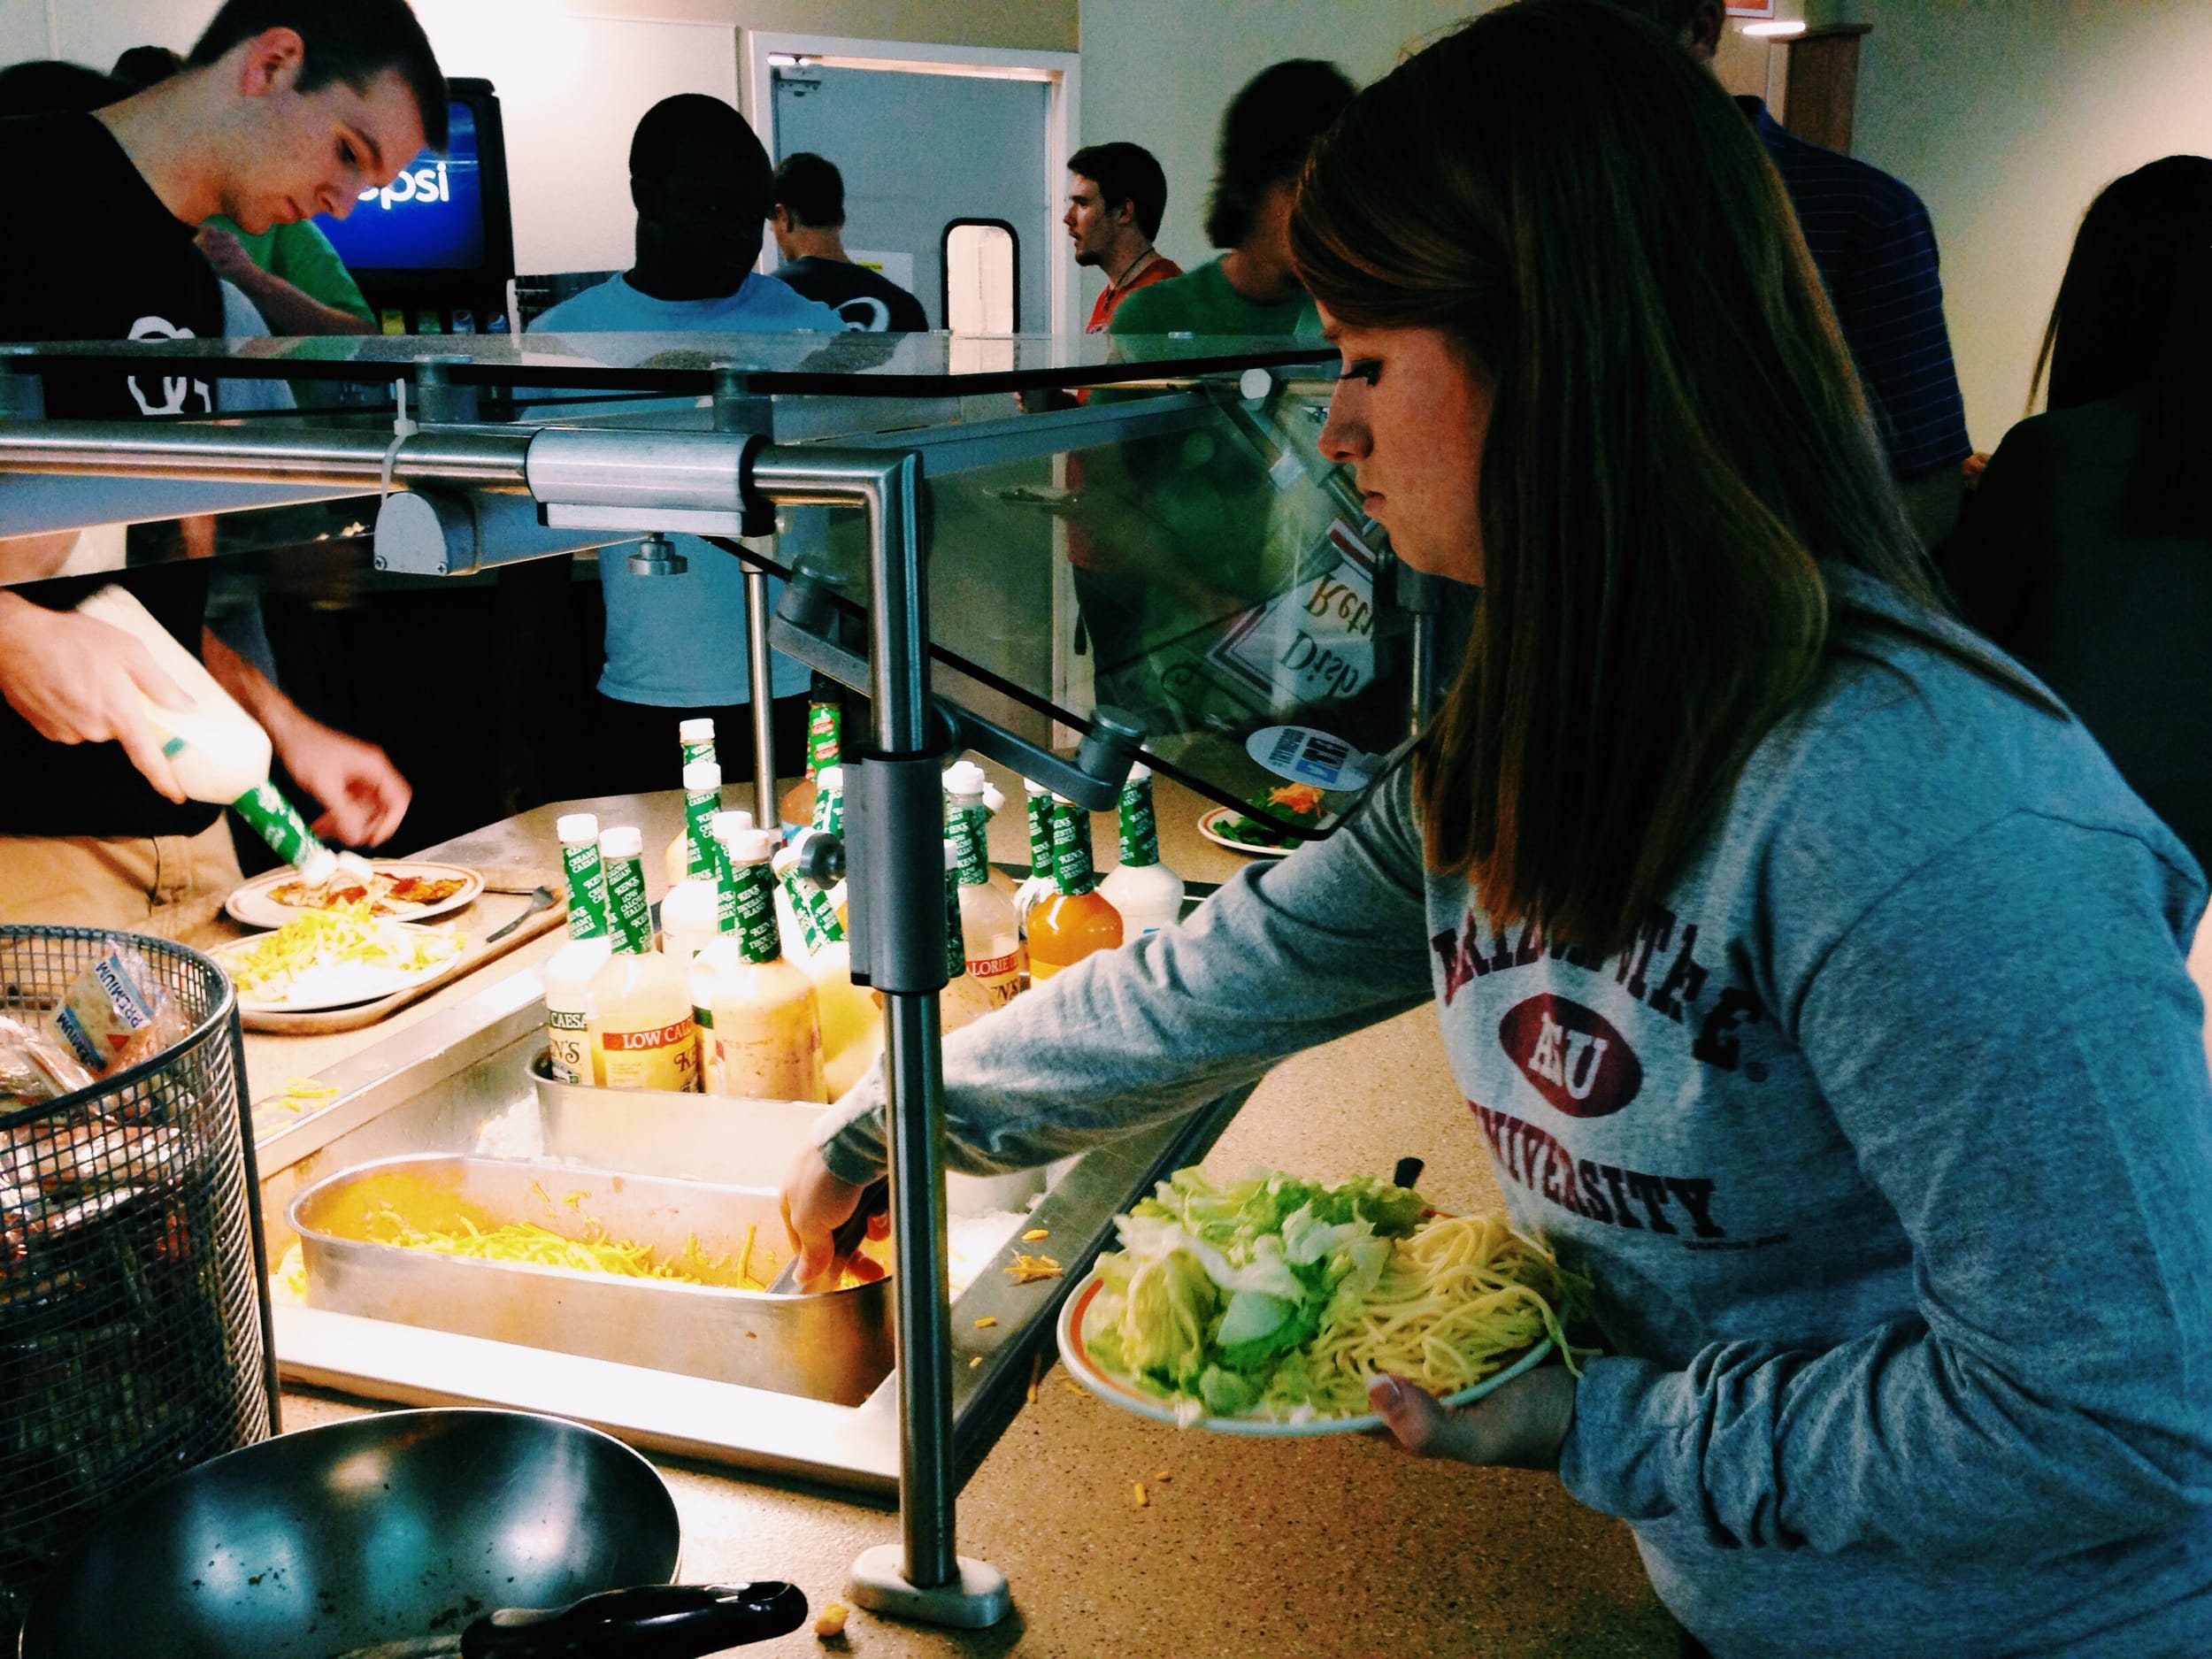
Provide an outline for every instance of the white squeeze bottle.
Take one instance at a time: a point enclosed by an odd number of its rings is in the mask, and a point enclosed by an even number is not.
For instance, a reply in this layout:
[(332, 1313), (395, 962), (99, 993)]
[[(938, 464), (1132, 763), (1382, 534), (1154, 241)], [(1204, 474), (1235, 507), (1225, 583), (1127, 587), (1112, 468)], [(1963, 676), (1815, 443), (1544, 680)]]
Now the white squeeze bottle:
[(737, 926), (734, 933), (719, 938), (701, 953), (688, 980), (703, 1056), (703, 1087), (708, 1094), (750, 1098), (826, 1102), (818, 997), (810, 977), (783, 957), (773, 902), (771, 859), (774, 839), (764, 831), (749, 830), (734, 834), (729, 847)]
[(190, 799), (234, 808), (311, 887), (325, 884), (337, 866), (337, 856), (319, 841), (297, 811), (270, 782), (273, 748), (265, 729), (225, 691), (204, 665), (126, 589), (110, 584), (77, 604), (77, 612), (117, 628), (141, 642), (157, 666), (193, 702), (190, 710), (167, 710), (143, 697), (144, 714), (163, 741), (163, 750), (180, 785)]
[(944, 900), (947, 932), (946, 970), (949, 980), (940, 996), (941, 1029), (948, 1035), (988, 1013), (996, 1006), (989, 990), (968, 973), (962, 929), (960, 868), (964, 836), (956, 833), (944, 838), (945, 879)]
[(1122, 915), (1126, 937), (1133, 939), (1179, 920), (1185, 889), (1183, 880), (1160, 859), (1151, 772), (1141, 763), (1133, 766), (1118, 798), (1120, 864), (1102, 880), (1100, 889)]
[(649, 910), (642, 873), (642, 841), (636, 827), (618, 826), (603, 832), (600, 843), (608, 894), (611, 955), (590, 981), (588, 1022), (595, 1082), (605, 1087), (696, 1091), (698, 1043), (686, 966), (652, 949)]
[(826, 1080), (833, 1100), (853, 1086), (880, 1051), (883, 1041), (882, 1010), (872, 988), (853, 983), (845, 926), (833, 896), (797, 872), (797, 866), (809, 832), (803, 832), (781, 859), (780, 887), (796, 918), (805, 954), (801, 965), (816, 987), (822, 1026)]
[(608, 933), (607, 896), (600, 855), (596, 817), (589, 813), (561, 816), (557, 824), (568, 894), (570, 938), (548, 962), (544, 975), (550, 1069), (557, 1081), (590, 1084), (595, 1078), (588, 1027), (590, 983), (612, 952)]
[(693, 767), (702, 762), (718, 764), (712, 787), (716, 796), (710, 807), (719, 807), (720, 781), (713, 719), (699, 718), (681, 720), (679, 727), (681, 753), (682, 780), (687, 797), (687, 824), (685, 831), (672, 841), (664, 853), (664, 868), (670, 887), (689, 875), (703, 873), (705, 867), (695, 862), (695, 851), (690, 831), (692, 786)]
[(964, 973), (987, 1010), (1004, 1004), (1022, 989), (1022, 954), (1011, 900), (990, 882), (985, 838), (987, 810), (983, 800), (981, 768), (962, 762), (946, 772), (946, 787), (952, 803), (949, 844), (954, 849), (957, 902), (952, 917), (961, 936)]

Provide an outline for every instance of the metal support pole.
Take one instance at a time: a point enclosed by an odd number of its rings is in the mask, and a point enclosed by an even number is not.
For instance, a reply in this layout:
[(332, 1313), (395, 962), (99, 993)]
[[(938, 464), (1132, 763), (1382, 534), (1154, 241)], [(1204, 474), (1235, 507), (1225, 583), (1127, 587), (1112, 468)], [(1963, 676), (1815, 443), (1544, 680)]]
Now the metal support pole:
[(780, 810), (775, 794), (776, 769), (769, 631), (772, 622), (766, 573), (749, 565), (744, 570), (756, 802), (755, 821), (759, 827), (773, 833), (780, 830)]
[[(940, 994), (944, 979), (941, 935), (901, 924), (941, 877), (941, 821), (927, 651), (927, 610), (918, 518), (921, 462), (917, 456), (818, 456), (770, 449), (756, 457), (749, 485), (776, 501), (864, 498), (870, 512), (870, 665), (872, 741), (859, 767), (887, 780), (865, 784), (861, 798), (883, 804), (882, 820), (856, 826), (875, 855), (854, 869), (856, 926), (866, 916), (871, 981), (883, 998), (898, 1363), (902, 1544), (865, 1551), (853, 1567), (853, 1598), (873, 1610), (934, 1624), (979, 1629), (997, 1623), (1011, 1607), (1005, 1578), (987, 1563), (957, 1555), (949, 1314), (947, 1294)], [(933, 872), (926, 886), (901, 880), (906, 871)], [(914, 772), (927, 772), (926, 787), (915, 787)]]

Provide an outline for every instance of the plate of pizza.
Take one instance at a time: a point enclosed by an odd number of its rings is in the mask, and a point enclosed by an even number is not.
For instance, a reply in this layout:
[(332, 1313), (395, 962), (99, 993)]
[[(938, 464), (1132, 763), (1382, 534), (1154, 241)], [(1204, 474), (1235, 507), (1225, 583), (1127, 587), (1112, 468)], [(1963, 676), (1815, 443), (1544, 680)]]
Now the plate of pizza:
[(244, 926), (278, 928), (306, 913), (334, 910), (364, 905), (374, 919), (414, 922), (451, 913), (472, 902), (484, 888), (481, 873), (464, 866), (426, 861), (375, 860), (364, 877), (360, 861), (349, 857), (322, 888), (309, 887), (291, 865), (269, 872), (235, 888), (225, 904), (227, 914)]

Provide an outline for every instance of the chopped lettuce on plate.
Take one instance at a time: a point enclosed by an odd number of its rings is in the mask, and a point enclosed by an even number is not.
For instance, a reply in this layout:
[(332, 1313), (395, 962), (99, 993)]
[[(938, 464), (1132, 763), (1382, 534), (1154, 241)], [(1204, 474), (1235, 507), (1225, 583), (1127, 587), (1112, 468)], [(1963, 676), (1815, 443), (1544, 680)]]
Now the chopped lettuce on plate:
[(1381, 1278), (1395, 1241), (1411, 1236), (1428, 1210), (1418, 1193), (1364, 1176), (1331, 1187), (1278, 1173), (1263, 1173), (1217, 1187), (1195, 1168), (1178, 1171), (1118, 1222), (1124, 1248), (1102, 1257), (1096, 1269), (1103, 1286), (1090, 1306), (1081, 1337), (1101, 1365), (1177, 1406), (1187, 1422), (1202, 1416), (1295, 1415), (1316, 1408), (1315, 1388), (1302, 1351), (1330, 1319), (1352, 1319)]

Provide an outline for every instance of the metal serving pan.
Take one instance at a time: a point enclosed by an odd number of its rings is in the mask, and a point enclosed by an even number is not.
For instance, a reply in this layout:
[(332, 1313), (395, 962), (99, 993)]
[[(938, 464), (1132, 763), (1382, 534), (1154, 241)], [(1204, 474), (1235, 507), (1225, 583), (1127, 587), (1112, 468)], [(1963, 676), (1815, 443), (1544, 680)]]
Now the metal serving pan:
[(388, 1202), (419, 1222), (466, 1205), (495, 1223), (534, 1222), (575, 1239), (595, 1220), (613, 1237), (651, 1246), (662, 1260), (681, 1256), (694, 1239), (703, 1256), (741, 1257), (752, 1228), (755, 1275), (772, 1277), (786, 1247), (774, 1190), (560, 1165), (432, 1154), (381, 1160), (340, 1171), (296, 1195), (287, 1214), (303, 1246), (311, 1307), (856, 1406), (887, 1376), (895, 1360), (888, 1280), (817, 1294), (791, 1295), (448, 1255), (366, 1240), (368, 1219)]

